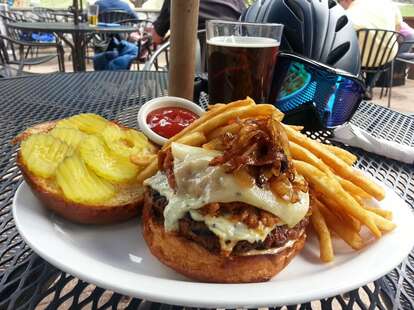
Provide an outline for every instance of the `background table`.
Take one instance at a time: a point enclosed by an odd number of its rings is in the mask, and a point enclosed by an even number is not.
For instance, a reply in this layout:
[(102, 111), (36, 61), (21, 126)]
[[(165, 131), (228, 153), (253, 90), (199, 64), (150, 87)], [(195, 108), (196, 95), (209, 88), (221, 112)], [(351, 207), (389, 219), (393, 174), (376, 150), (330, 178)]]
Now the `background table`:
[[(97, 113), (132, 127), (136, 126), (136, 116), (140, 106), (149, 99), (166, 94), (167, 86), (167, 74), (151, 72), (89, 72), (83, 73), (43, 75), (35, 77), (26, 77), (0, 81), (0, 278), (0, 309), (31, 309), (40, 304), (42, 309), (117, 309), (181, 310), (181, 307), (157, 304), (127, 297), (94, 286), (71, 276), (55, 268), (32, 252), (19, 235), (14, 225), (11, 210), (13, 195), (22, 180), (15, 163), (17, 147), (10, 144), (12, 138), (28, 126), (44, 121), (65, 117), (82, 112), (90, 112)], [(403, 263), (385, 277), (359, 289), (336, 297), (290, 307), (287, 309), (328, 309), (341, 307), (347, 309), (414, 309), (414, 258), (413, 253)], [(409, 117), (369, 103), (363, 103), (353, 118), (352, 122), (378, 136), (408, 145), (414, 145), (414, 118)], [(350, 149), (359, 156), (357, 166), (395, 190), (410, 206), (414, 208), (414, 167), (390, 160), (355, 149)], [(313, 133), (314, 138), (326, 139), (328, 133)], [(205, 106), (207, 100), (203, 97), (201, 105)], [(379, 253), (379, 259), (388, 253)]]
[[(40, 32), (47, 33), (53, 32), (71, 48), (73, 66), (74, 72), (84, 71), (86, 70), (85, 57), (85, 49), (89, 40), (86, 36), (87, 33), (129, 33), (137, 31), (139, 30), (134, 27), (124, 26), (114, 27), (92, 26), (86, 23), (75, 25), (73, 23), (53, 22), (17, 22), (7, 24), (13, 28), (28, 32)], [(67, 39), (63, 34), (70, 34), (72, 37), (72, 41)]]

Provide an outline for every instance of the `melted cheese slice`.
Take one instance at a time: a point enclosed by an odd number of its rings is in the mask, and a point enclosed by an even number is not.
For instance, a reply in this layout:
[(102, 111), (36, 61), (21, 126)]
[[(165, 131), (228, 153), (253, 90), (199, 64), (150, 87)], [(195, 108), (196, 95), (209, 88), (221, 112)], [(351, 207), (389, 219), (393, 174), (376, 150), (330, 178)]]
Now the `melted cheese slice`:
[(176, 193), (169, 187), (166, 175), (160, 172), (145, 181), (144, 184), (150, 186), (168, 199), (168, 204), (164, 210), (164, 225), (166, 231), (171, 231), (178, 230), (178, 222), (187, 212), (198, 209), (209, 203), (216, 202), (228, 203), (229, 202), (243, 202), (269, 212), (277, 216), (290, 227), (294, 226), (307, 214), (309, 206), (309, 198), (308, 193), (299, 192), (299, 201), (296, 203), (287, 202), (274, 196), (271, 191), (254, 186), (250, 188), (242, 188), (235, 179), (232, 174), (225, 173), (224, 169), (219, 166), (209, 166), (209, 162), (221, 152), (207, 150), (197, 147), (188, 146), (176, 143), (172, 143), (171, 147), (174, 160), (174, 172), (177, 185)]

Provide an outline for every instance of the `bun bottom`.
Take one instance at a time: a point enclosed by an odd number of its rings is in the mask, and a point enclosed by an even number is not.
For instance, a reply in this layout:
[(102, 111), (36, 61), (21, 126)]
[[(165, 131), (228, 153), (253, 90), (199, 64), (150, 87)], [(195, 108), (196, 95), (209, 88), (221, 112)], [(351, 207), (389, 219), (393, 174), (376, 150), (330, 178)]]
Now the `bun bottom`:
[(29, 172), (22, 163), (19, 155), (17, 162), (24, 179), (31, 189), (33, 194), (40, 200), (43, 206), (68, 220), (82, 224), (109, 224), (124, 221), (138, 215), (140, 208), (143, 202), (143, 196), (139, 199), (126, 204), (114, 206), (91, 206), (79, 203), (72, 202), (65, 199), (61, 196), (49, 190), (40, 184), (38, 178)]
[(142, 217), (143, 229), (143, 236), (149, 247), (152, 254), (155, 256), (164, 264), (178, 272), (192, 279), (203, 282), (224, 283), (247, 283), (268, 281), (284, 268), (303, 247), (306, 239), (305, 233), (290, 247), (276, 254), (269, 254), (250, 256), (236, 256), (226, 257), (213, 254), (198, 244), (176, 234), (165, 232), (163, 224), (156, 221), (151, 210), (152, 204), (146, 203), (149, 199), (144, 199), (143, 218)]

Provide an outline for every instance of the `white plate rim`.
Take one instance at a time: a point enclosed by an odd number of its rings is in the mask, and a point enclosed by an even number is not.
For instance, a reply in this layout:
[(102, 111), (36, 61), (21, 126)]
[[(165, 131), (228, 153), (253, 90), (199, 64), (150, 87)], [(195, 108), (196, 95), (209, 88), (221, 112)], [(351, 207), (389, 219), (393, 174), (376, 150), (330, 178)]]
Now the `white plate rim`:
[[(304, 281), (295, 283), (295, 290), (282, 296), (274, 296), (279, 281), (249, 284), (216, 284), (193, 282), (187, 282), (168, 279), (162, 279), (140, 274), (124, 271), (124, 280), (120, 281), (116, 278), (119, 269), (106, 265), (101, 262), (92, 261), (88, 268), (88, 273), (81, 272), (66, 262), (67, 256), (60, 252), (51, 254), (40, 247), (21, 225), (17, 202), (23, 191), (30, 191), (29, 187), (24, 181), (16, 191), (13, 200), (13, 215), (16, 226), (25, 242), (41, 257), (56, 267), (70, 274), (88, 282), (107, 289), (130, 296), (157, 302), (191, 307), (220, 308), (253, 307), (261, 307), (297, 304), (329, 297), (353, 290), (379, 278), (391, 271), (409, 254), (414, 244), (414, 240), (407, 241), (391, 253), (392, 260), (387, 262), (386, 266), (380, 269), (363, 269), (352, 276), (353, 282), (342, 281), (343, 272), (335, 275), (336, 281), (329, 289), (322, 292), (317, 285), (304, 285)], [(393, 199), (398, 201), (402, 208), (406, 222), (403, 226), (398, 226), (395, 231), (404, 229), (405, 232), (414, 233), (414, 225), (407, 225), (408, 221), (414, 224), (414, 217), (411, 208), (392, 190), (386, 187), (387, 195), (391, 195)], [(105, 268), (104, 273), (114, 276), (110, 281), (104, 280), (93, 272), (102, 272), (101, 268)], [(319, 283), (320, 275), (313, 279), (312, 283)], [(362, 251), (356, 252), (356, 255), (365, 255), (368, 251)], [(378, 242), (374, 243), (373, 246), (390, 237), (391, 233)], [(82, 257), (82, 253), (76, 253), (77, 249), (72, 247), (75, 255)], [(351, 269), (356, 267), (352, 261), (348, 264)], [(228, 298), (228, 294), (236, 292), (235, 297)], [(146, 285), (132, 285), (132, 283), (141, 283), (143, 280)], [(172, 292), (182, 291), (187, 293), (178, 295)], [(291, 281), (283, 281), (283, 284), (289, 285)], [(320, 274), (333, 272), (328, 269)], [(83, 257), (87, 264), (90, 259)], [(174, 285), (174, 290), (169, 289)], [(132, 278), (134, 282), (129, 282)], [(260, 296), (255, 298), (250, 296)]]

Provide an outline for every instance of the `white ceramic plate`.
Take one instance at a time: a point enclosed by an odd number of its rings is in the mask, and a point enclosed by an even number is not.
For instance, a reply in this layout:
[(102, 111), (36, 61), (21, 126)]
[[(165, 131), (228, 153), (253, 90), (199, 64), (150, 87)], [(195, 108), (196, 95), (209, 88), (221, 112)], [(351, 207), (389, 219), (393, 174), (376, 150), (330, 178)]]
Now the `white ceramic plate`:
[(138, 218), (122, 224), (103, 226), (85, 226), (73, 224), (45, 210), (31, 192), (27, 184), (23, 183), (16, 192), (13, 203), (13, 213), (17, 228), (30, 247), (42, 257), (57, 267), (84, 280), (124, 294), (163, 303), (199, 307), (223, 307), (227, 308), (271, 306), (300, 303), (332, 296), (357, 288), (386, 274), (396, 266), (408, 255), (414, 244), (414, 217), (410, 208), (391, 190), (387, 189), (386, 197), (380, 206), (392, 210), (397, 228), (376, 242), (370, 243), (364, 250), (357, 252), (350, 250), (341, 240), (335, 240), (336, 260), (330, 264), (321, 264), (318, 258), (319, 252), (317, 241), (311, 238), (307, 243), (304, 250), (278, 275), (271, 282), (252, 284), (210, 284), (194, 282), (181, 276), (159, 263), (150, 253), (141, 235), (141, 230)]

